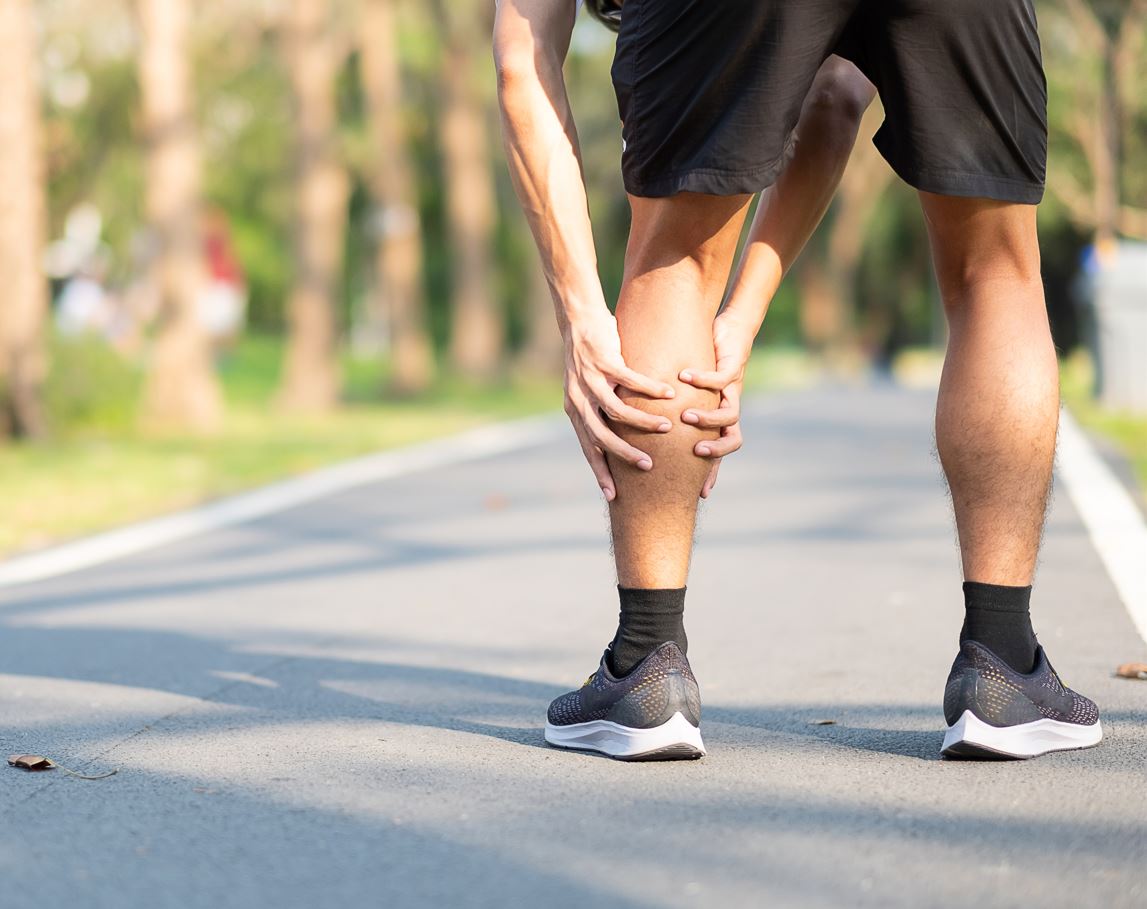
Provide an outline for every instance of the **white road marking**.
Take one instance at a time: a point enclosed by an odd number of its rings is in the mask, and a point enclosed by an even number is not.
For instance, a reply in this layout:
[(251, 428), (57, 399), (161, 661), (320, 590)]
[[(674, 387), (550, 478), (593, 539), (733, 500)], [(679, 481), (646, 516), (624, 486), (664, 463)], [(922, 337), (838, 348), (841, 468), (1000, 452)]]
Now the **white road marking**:
[(1147, 522), (1125, 489), (1100, 457), (1070, 414), (1065, 410), (1061, 413), (1058, 450), (1058, 472), (1088, 532), (1092, 542), (1143, 640), (1147, 643)]
[(372, 454), (211, 503), (0, 562), (0, 589), (51, 578), (139, 553), (222, 528), (258, 519), (331, 495), (390, 478), (535, 446), (560, 437), (564, 421), (560, 416), (544, 415), (477, 428), (463, 433), (391, 451)]

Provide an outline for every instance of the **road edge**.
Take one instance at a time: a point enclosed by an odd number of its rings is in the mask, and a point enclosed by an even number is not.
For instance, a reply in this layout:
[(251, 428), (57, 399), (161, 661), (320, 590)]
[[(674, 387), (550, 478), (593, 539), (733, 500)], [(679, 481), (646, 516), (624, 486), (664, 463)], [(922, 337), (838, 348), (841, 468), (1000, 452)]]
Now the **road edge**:
[(1058, 473), (1117, 592), (1143, 641), (1147, 644), (1147, 522), (1130, 495), (1100, 456), (1068, 410), (1064, 408), (1061, 412), (1057, 453)]
[(491, 424), (421, 443), (359, 457), (248, 491), (41, 550), (0, 561), (0, 590), (44, 580), (127, 557), (219, 529), (244, 523), (296, 507), (323, 497), (387, 479), (531, 447), (559, 438), (565, 422), (559, 414), (546, 414)]

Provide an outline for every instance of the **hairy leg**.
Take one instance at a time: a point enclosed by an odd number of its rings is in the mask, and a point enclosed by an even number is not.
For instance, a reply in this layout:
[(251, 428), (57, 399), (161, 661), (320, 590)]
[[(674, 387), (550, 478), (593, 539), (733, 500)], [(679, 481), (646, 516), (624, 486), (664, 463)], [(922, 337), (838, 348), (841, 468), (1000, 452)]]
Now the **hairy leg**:
[(724, 292), (750, 196), (725, 197), (684, 193), (668, 198), (630, 197), (632, 220), (623, 285), (616, 312), (623, 355), (628, 365), (648, 376), (674, 384), (678, 395), (670, 400), (653, 400), (640, 396), (622, 396), (627, 403), (666, 417), (673, 426), (667, 434), (643, 434), (614, 424), (619, 433), (651, 456), (654, 468), (646, 473), (612, 459), (610, 465), (617, 487), (617, 497), (609, 506), (619, 585), (636, 588), (681, 588), (686, 582), (699, 494), (711, 464), (692, 452), (700, 438), (716, 438), (716, 431), (698, 429), (680, 421), (681, 413), (689, 407), (716, 408), (717, 394), (681, 383), (676, 376), (686, 366), (712, 368), (714, 360), (712, 324)]
[(1040, 278), (1035, 206), (920, 193), (950, 334), (936, 414), (936, 445), (952, 494), (965, 580), (997, 585), (1030, 586), (1040, 543), (1052, 473), (1059, 409), (1058, 372)]

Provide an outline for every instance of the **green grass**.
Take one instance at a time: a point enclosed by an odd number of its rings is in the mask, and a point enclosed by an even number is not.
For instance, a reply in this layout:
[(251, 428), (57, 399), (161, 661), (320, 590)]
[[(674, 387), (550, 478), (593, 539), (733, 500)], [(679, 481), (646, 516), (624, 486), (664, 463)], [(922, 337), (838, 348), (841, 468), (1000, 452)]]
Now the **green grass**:
[(1147, 416), (1116, 412), (1105, 409), (1092, 395), (1091, 391), (1094, 386), (1094, 374), (1092, 361), (1086, 353), (1079, 351), (1067, 358), (1061, 365), (1061, 385), (1063, 401), (1084, 427), (1110, 439), (1130, 461), (1142, 487), (1147, 490)]
[[(560, 382), (508, 382), (484, 389), (446, 380), (418, 399), (388, 400), (379, 397), (385, 370), (364, 359), (344, 362), (349, 402), (329, 415), (307, 417), (278, 412), (273, 405), (281, 349), (274, 340), (252, 339), (243, 343), (220, 367), (228, 406), (224, 426), (210, 437), (150, 434), (135, 425), (131, 397), (138, 393), (138, 377), (115, 374), (102, 353), (57, 346), (55, 354), (58, 375), (49, 391), (56, 430), (46, 442), (0, 447), (0, 500), (4, 501), (7, 520), (0, 524), (0, 553), (19, 552), (162, 513), (300, 473), (352, 457), (461, 431), (487, 422), (558, 409), (561, 402)], [(77, 378), (83, 374), (85, 358), (95, 356), (108, 393), (88, 390)]]

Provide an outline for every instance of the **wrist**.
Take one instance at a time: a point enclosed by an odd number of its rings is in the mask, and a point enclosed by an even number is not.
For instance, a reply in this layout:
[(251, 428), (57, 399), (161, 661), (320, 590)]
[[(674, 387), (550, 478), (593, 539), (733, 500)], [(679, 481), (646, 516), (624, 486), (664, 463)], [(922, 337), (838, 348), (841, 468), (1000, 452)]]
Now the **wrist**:
[(738, 306), (731, 300), (718, 317), (721, 323), (721, 331), (731, 339), (738, 340), (747, 352), (752, 347), (753, 343), (763, 321), (763, 313), (757, 313), (743, 306)]
[(595, 333), (600, 325), (613, 319), (603, 296), (596, 301), (588, 300), (582, 297), (560, 297), (557, 306), (557, 317), (560, 334), (566, 343), (575, 343)]

